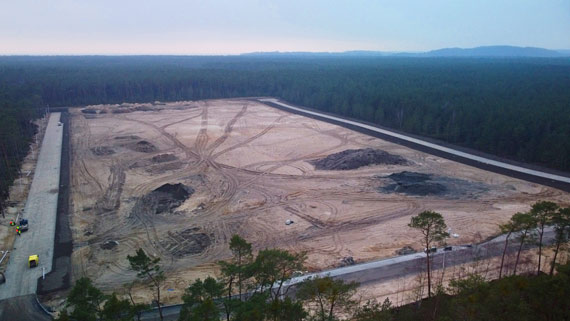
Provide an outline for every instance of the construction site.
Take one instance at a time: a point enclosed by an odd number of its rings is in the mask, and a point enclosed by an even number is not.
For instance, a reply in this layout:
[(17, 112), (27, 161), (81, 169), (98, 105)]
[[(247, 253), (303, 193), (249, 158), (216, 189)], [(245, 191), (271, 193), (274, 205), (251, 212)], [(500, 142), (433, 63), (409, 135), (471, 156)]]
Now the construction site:
[[(177, 302), (190, 281), (217, 273), (216, 262), (231, 257), (227, 242), (233, 234), (239, 234), (253, 244), (255, 250), (273, 248), (307, 252), (308, 271), (317, 271), (394, 256), (406, 246), (418, 251), (423, 250), (418, 233), (407, 227), (411, 217), (425, 210), (435, 210), (443, 215), (452, 235), (447, 244), (454, 245), (477, 243), (499, 234), (498, 225), (508, 220), (514, 213), (526, 211), (538, 200), (549, 200), (568, 207), (570, 195), (560, 190), (489, 172), (415, 150), (329, 123), (280, 110), (257, 101), (236, 99), (146, 104), (101, 105), (70, 109), (71, 149), (70, 224), (73, 237), (72, 269), (74, 278), (87, 275), (101, 288), (110, 291), (136, 279), (135, 273), (131, 271), (126, 257), (141, 248), (151, 255), (160, 258), (167, 277), (164, 288), (170, 291), (166, 301)], [(146, 287), (141, 286), (139, 296), (145, 297)]]

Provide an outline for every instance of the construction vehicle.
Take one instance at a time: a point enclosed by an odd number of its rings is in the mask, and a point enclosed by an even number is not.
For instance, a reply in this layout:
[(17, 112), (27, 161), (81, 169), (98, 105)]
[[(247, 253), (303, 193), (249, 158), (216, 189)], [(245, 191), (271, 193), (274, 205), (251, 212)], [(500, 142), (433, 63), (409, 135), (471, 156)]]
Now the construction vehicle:
[(23, 231), (27, 231), (29, 226), (28, 227), (29, 223), (28, 225), (28, 220), (26, 219), (21, 218), (19, 223), (19, 227), (20, 231), (25, 232)]
[(28, 260), (29, 268), (33, 268), (39, 265), (39, 259), (38, 255), (30, 255)]

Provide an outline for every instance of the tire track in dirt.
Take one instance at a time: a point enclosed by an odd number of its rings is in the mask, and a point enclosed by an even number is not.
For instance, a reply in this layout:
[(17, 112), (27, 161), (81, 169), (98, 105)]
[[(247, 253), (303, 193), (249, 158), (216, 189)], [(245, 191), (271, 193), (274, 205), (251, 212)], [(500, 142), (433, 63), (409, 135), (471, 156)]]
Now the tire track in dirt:
[(96, 202), (96, 207), (103, 213), (112, 211), (116, 211), (120, 205), (120, 199), (125, 181), (126, 177), (124, 170), (118, 162), (114, 161), (110, 168), (110, 174), (108, 180), (109, 184), (102, 198)]
[[(284, 167), (298, 161), (310, 159), (322, 154), (335, 150), (342, 146), (346, 145), (348, 139), (345, 137), (336, 136), (337, 139), (340, 139), (340, 142), (334, 146), (302, 156), (280, 161), (261, 162), (248, 165), (244, 168), (253, 167), (256, 169), (258, 174), (250, 180), (241, 185), (245, 187), (249, 186), (257, 181), (262, 177), (282, 167)], [(265, 170), (259, 170), (258, 167), (265, 165), (269, 165), (274, 164), (269, 169)], [(304, 179), (304, 176), (292, 175), (290, 176), (297, 179)]]
[(196, 137), (194, 144), (194, 152), (199, 158), (198, 165), (202, 163), (204, 159), (203, 152), (207, 145), (209, 138), (207, 134), (208, 120), (208, 104), (202, 107), (203, 108), (202, 113), (201, 127)]
[(172, 123), (169, 123), (160, 127), (160, 128), (164, 130), (169, 127), (180, 123), (185, 122), (192, 119), (197, 118), (201, 116), (202, 116), (202, 112), (198, 113), (200, 114), (194, 116), (182, 119)]
[[(326, 130), (325, 131), (307, 127), (309, 129), (316, 131), (317, 133), (326, 135), (339, 140), (339, 143), (331, 147), (302, 156), (284, 160), (276, 161), (267, 161), (249, 164), (243, 168), (248, 169), (252, 168), (259, 171), (263, 173), (267, 172), (271, 172), (277, 169), (290, 164), (298, 161), (310, 159), (321, 156), (337, 149), (344, 146), (348, 143), (348, 135), (341, 135), (335, 132)], [(259, 168), (266, 165), (275, 165), (266, 170), (259, 170)]]
[(198, 154), (195, 153), (188, 147), (181, 142), (175, 137), (166, 131), (165, 129), (148, 122), (136, 119), (131, 118), (127, 116), (121, 116), (119, 117), (125, 120), (134, 122), (148, 126), (152, 128), (172, 142), (173, 144), (182, 150), (185, 154), (185, 159), (195, 158), (199, 158)]
[[(78, 139), (72, 142), (77, 146), (72, 150), (73, 163), (80, 163), (78, 174), (89, 177), (85, 180), (88, 185), (91, 182), (96, 183), (95, 184), (101, 193), (105, 190), (99, 181), (95, 176), (91, 174), (86, 165), (85, 160), (87, 159), (90, 152), (89, 149), (89, 142), (92, 136), (91, 131), (89, 126), (83, 117), (79, 116), (75, 116), (73, 120), (74, 123), (73, 128), (81, 128), (81, 134)], [(74, 181), (79, 178), (72, 174), (72, 178), (77, 187), (82, 185), (82, 183)], [(71, 137), (77, 137), (73, 132)], [(80, 125), (76, 125), (75, 122), (80, 123)]]
[(271, 130), (284, 118), (288, 117), (290, 115), (282, 115), (259, 133), (241, 142), (227, 148), (212, 155), (212, 159), (214, 160), (223, 154), (241, 147), (250, 143), (266, 134)]
[(247, 104), (242, 107), (242, 108), (230, 121), (226, 126), (225, 126), (223, 135), (214, 141), (211, 145), (206, 148), (209, 152), (208, 156), (211, 158), (213, 151), (226, 141), (229, 136), (231, 133), (235, 124), (247, 111), (248, 104), (247, 106)]

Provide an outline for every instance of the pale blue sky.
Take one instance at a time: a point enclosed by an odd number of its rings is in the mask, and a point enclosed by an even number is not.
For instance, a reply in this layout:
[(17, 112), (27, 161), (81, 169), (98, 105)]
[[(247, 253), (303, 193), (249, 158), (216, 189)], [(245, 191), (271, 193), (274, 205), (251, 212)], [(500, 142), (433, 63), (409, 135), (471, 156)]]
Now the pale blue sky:
[(157, 1), (127, 0), (0, 0), (0, 54), (232, 54), (257, 51), (342, 51), (351, 50), (420, 51), (449, 47), (473, 47), (483, 45), (506, 45), (542, 47), (552, 49), (570, 49), (570, 0), (470, 0), (403, 0), (385, 1), (363, 0), (297, 0), (275, 1), (249, 0), (168, 0)]

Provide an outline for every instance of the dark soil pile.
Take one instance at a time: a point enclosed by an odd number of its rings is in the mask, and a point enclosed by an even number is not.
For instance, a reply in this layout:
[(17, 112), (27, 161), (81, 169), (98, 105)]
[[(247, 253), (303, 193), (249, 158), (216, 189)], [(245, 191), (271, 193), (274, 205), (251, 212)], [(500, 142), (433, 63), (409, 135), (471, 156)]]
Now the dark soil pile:
[(453, 178), (428, 174), (404, 171), (399, 173), (395, 173), (383, 178), (391, 180), (394, 183), (381, 187), (380, 191), (387, 193), (400, 193), (415, 196), (439, 196), (456, 199), (459, 198), (476, 198), (480, 194), (488, 191), (488, 186), (482, 183), (474, 182)]
[(144, 106), (138, 106), (133, 109), (136, 111), (151, 111), (155, 110), (158, 111), (163, 109), (159, 108), (151, 108), (153, 107), (142, 105)]
[(101, 248), (105, 250), (110, 250), (116, 247), (119, 243), (117, 241), (113, 240), (108, 240), (100, 245)]
[(92, 153), (97, 156), (107, 156), (115, 154), (115, 150), (107, 146), (100, 146), (92, 148), (91, 149)]
[(128, 135), (124, 136), (116, 136), (115, 139), (132, 139), (130, 140), (140, 139), (140, 137), (135, 135)]
[(170, 171), (178, 170), (182, 168), (186, 165), (186, 163), (177, 161), (178, 162), (170, 162), (163, 164), (157, 165), (153, 165), (145, 169), (146, 172), (153, 174), (161, 174)]
[(178, 207), (194, 193), (194, 189), (191, 187), (178, 183), (179, 184), (165, 184), (139, 199), (133, 208), (133, 212), (137, 214), (155, 214), (172, 213), (174, 209)]
[(126, 108), (121, 108), (119, 109), (113, 109), (110, 111), (114, 114), (118, 114), (131, 113), (134, 111), (132, 109)]
[(364, 149), (352, 149), (329, 155), (324, 158), (312, 161), (311, 164), (314, 165), (317, 170), (351, 170), (370, 165), (382, 164), (387, 165), (406, 165), (408, 162), (402, 157), (398, 155), (394, 155), (382, 150), (369, 148)]
[(97, 114), (97, 110), (96, 109), (86, 108), (84, 109), (82, 109), (81, 112), (85, 114)]
[(448, 190), (443, 184), (431, 181), (432, 175), (427, 174), (403, 171), (405, 172), (395, 173), (387, 176), (396, 183), (389, 185), (384, 188), (384, 189), (391, 192), (402, 193), (410, 195), (424, 196), (429, 195), (443, 195)]
[(138, 142), (132, 146), (132, 149), (138, 152), (146, 153), (150, 153), (154, 152), (158, 150), (156, 146), (149, 142), (143, 140)]
[[(148, 159), (144, 159), (136, 162), (130, 165), (129, 168), (134, 169), (134, 168), (138, 168), (150, 166), (154, 164), (159, 164), (166, 163), (174, 161), (178, 159), (175, 155), (169, 154), (161, 154)], [(176, 167), (176, 169), (180, 168), (182, 166), (175, 165), (177, 166), (170, 166), (172, 167)], [(170, 165), (171, 164), (164, 164), (166, 165), (161, 165), (162, 167), (166, 167)], [(146, 170), (149, 172), (153, 172), (153, 169), (149, 169), (151, 170)], [(166, 170), (162, 170), (163, 173)]]
[(173, 161), (178, 159), (175, 155), (171, 154), (162, 154), (152, 157), (151, 161), (154, 163), (161, 163)]

